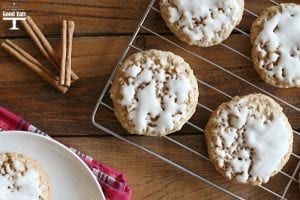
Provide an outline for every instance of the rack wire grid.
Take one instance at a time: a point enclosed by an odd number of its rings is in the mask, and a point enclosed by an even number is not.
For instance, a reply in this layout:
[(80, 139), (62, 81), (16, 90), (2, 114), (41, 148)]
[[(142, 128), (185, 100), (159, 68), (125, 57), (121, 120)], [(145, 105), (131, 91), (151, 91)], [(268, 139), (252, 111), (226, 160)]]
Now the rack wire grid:
[[(95, 126), (109, 134), (150, 154), (210, 185), (222, 191), (231, 197), (238, 199), (246, 199), (250, 198), (259, 199), (299, 199), (299, 170), (300, 166), (299, 155), (299, 110), (299, 89), (278, 89), (264, 83), (258, 76), (252, 66), (250, 55), (251, 47), (249, 36), (249, 28), (254, 20), (264, 7), (259, 6), (258, 2), (264, 5), (272, 5), (282, 3), (271, 0), (257, 1), (249, 0), (244, 2), (246, 6), (242, 21), (231, 36), (221, 44), (211, 48), (201, 48), (184, 44), (171, 34), (167, 34), (167, 28), (160, 16), (158, 1), (151, 0), (130, 41), (100, 95), (92, 115), (92, 121)], [(232, 96), (253, 93), (258, 92), (268, 95), (280, 103), (294, 128), (294, 143), (293, 152), (285, 168), (278, 174), (270, 179), (270, 182), (261, 186), (252, 186), (232, 183), (224, 179), (217, 173), (209, 173), (207, 169), (215, 170), (209, 160), (203, 130), (211, 111), (224, 101), (228, 101)], [(171, 51), (181, 56), (192, 66), (198, 81), (199, 89), (199, 101), (196, 113), (192, 118), (183, 128), (181, 132), (159, 138), (129, 135), (117, 121), (113, 113), (112, 103), (108, 93), (115, 73), (126, 57), (133, 53), (152, 48)], [(157, 148), (167, 143), (173, 145), (170, 149)], [(222, 56), (217, 61), (210, 58), (219, 52)], [(182, 156), (183, 152), (186, 159), (178, 159), (178, 155)], [(154, 26), (158, 21), (162, 23), (160, 27)], [(224, 64), (222, 58), (231, 61)], [(211, 76), (206, 76), (208, 71)], [(104, 112), (106, 117), (102, 117)]]

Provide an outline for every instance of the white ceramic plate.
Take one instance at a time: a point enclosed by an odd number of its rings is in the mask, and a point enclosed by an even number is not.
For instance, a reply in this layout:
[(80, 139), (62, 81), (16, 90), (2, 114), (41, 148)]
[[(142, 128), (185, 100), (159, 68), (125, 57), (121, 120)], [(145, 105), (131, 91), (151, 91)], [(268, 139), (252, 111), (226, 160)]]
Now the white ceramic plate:
[(68, 199), (77, 200), (83, 200), (87, 199), (92, 200), (105, 200), (103, 193), (96, 179), (86, 165), (71, 151), (61, 144), (50, 138), (28, 132), (18, 131), (8, 131), (0, 133), (0, 152), (13, 152), (25, 154), (38, 162), (46, 172), (49, 178), (53, 200), (64, 200)]

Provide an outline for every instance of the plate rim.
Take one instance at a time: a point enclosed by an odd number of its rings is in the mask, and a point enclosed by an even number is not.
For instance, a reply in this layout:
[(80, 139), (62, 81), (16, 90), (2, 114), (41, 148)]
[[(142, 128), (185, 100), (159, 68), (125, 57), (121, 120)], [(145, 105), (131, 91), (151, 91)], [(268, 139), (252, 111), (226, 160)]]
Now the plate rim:
[(50, 136), (46, 135), (43, 135), (36, 133), (28, 131), (12, 130), (9, 130), (5, 131), (0, 131), (0, 138), (2, 134), (8, 135), (11, 134), (19, 135), (18, 134), (26, 136), (26, 135), (30, 135), (30, 137), (35, 137), (49, 142), (54, 144), (54, 145), (58, 146), (63, 149), (67, 152), (78, 161), (81, 165), (88, 173), (90, 175), (94, 182), (97, 186), (98, 190), (101, 195), (100, 197), (104, 200), (105, 200), (105, 197), (101, 186), (95, 176), (92, 172), (88, 166), (76, 153), (72, 151), (67, 147), (63, 144), (56, 140)]

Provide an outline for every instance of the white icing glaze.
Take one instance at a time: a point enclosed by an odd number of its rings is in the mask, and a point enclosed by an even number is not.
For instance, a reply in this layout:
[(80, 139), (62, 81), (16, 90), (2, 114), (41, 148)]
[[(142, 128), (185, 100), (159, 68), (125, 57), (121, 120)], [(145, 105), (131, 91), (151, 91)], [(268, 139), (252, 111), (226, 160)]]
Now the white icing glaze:
[(245, 107), (241, 108), (240, 109), (239, 111), (237, 107), (231, 107), (231, 109), (234, 114), (231, 119), (230, 121), (230, 125), (237, 129), (243, 128), (242, 127), (245, 123), (247, 119), (248, 111), (249, 110)]
[(173, 7), (169, 7), (168, 10), (170, 17), (169, 19), (170, 23), (173, 23), (179, 20), (180, 18), (179, 13), (178, 15), (177, 9)]
[[(192, 82), (184, 75), (179, 73), (175, 76), (166, 72), (166, 67), (168, 64), (167, 57), (163, 57), (159, 60), (159, 64), (155, 64), (152, 58), (147, 58), (145, 63), (134, 64), (133, 66), (128, 67), (124, 73), (129, 82), (123, 84), (121, 88), (122, 99), (119, 101), (122, 106), (126, 106), (127, 110), (129, 113), (129, 119), (133, 122), (135, 129), (141, 133), (147, 129), (153, 132), (161, 132), (167, 130), (173, 129), (175, 125), (183, 118), (185, 117), (187, 108), (186, 102), (189, 100), (189, 94), (192, 90)], [(134, 77), (134, 80), (129, 78), (130, 77)]]
[[(129, 85), (124, 85), (122, 88), (123, 98), (121, 102), (122, 105), (128, 105), (132, 100), (133, 102), (135, 91), (135, 89), (133, 85), (131, 84)], [(128, 111), (131, 110), (130, 108)]]
[(0, 175), (0, 200), (21, 200), (19, 199), (26, 200), (39, 200), (39, 196), (42, 194), (42, 190), (40, 186), (39, 185), (39, 176), (38, 174), (35, 170), (31, 169), (29, 170), (28, 170), (22, 175), (16, 173), (13, 177), (12, 175), (6, 176)]
[(244, 149), (240, 150), (242, 151), (239, 151), (235, 158), (231, 161), (232, 171), (233, 171), (238, 174), (236, 177), (237, 182), (246, 183), (249, 177), (248, 171), (250, 167), (251, 162), (250, 157), (250, 152)]
[[(212, 40), (217, 35), (215, 34), (225, 28), (233, 28), (233, 22), (239, 22), (240, 14), (242, 9), (237, 0), (173, 0), (172, 3), (178, 6), (176, 7), (169, 7), (168, 12), (170, 17), (169, 19), (170, 23), (178, 23), (179, 27), (183, 27), (183, 32), (187, 34), (192, 40), (200, 40), (204, 38), (208, 40)], [(202, 25), (198, 25), (198, 21), (203, 21)], [(166, 4), (170, 1), (166, 0), (163, 2)]]
[[(293, 6), (282, 4), (281, 5), (282, 12), (279, 12), (269, 20), (265, 21), (264, 28), (257, 37), (255, 41), (256, 49), (264, 59), (267, 59), (265, 63), (262, 59), (259, 63), (259, 67), (264, 68), (266, 73), (269, 77), (276, 76), (280, 80), (285, 80), (289, 83), (296, 83), (300, 86), (300, 25), (300, 6)], [(267, 49), (269, 56), (268, 58), (267, 55), (266, 48)], [(265, 49), (262, 45), (266, 45)], [(278, 62), (277, 66), (274, 64)]]
[(127, 69), (126, 74), (129, 78), (129, 76), (132, 77), (136, 77), (141, 70), (138, 66), (133, 65), (132, 67), (131, 65), (131, 67)]
[(137, 129), (145, 129), (148, 125), (148, 120), (150, 120), (149, 117), (154, 118), (158, 115), (159, 115), (162, 110), (162, 109), (160, 105), (160, 101), (156, 96), (156, 89), (155, 85), (156, 85), (154, 80), (152, 80), (149, 85), (143, 88), (138, 90), (136, 96), (137, 94), (138, 103), (136, 103), (136, 107), (134, 112), (133, 121)]
[(237, 138), (237, 134), (236, 131), (238, 131), (234, 128), (230, 128), (232, 127), (224, 129), (224, 132), (221, 133), (221, 135), (224, 139), (224, 144), (226, 148), (228, 148), (234, 143), (236, 138)]
[(255, 153), (253, 156), (253, 165), (250, 173), (254, 179), (258, 178), (262, 178), (264, 182), (267, 182), (271, 174), (280, 166), (281, 160), (287, 153), (289, 149), (289, 144), (288, 135), (285, 123), (282, 118), (277, 117), (274, 120), (266, 122), (266, 124), (261, 120), (254, 119), (248, 120), (246, 128), (245, 141), (250, 147), (255, 149)]
[(21, 171), (25, 170), (24, 165), (18, 160), (13, 160), (13, 165), (14, 169), (18, 170), (16, 171)]
[(176, 79), (173, 79), (173, 78), (167, 81), (167, 85), (166, 83), (167, 88), (169, 88), (169, 94), (175, 96), (176, 96), (178, 104), (179, 103), (184, 103), (184, 100), (185, 102), (187, 96), (191, 89), (191, 85), (187, 78), (185, 76), (181, 75), (178, 75), (180, 76)]

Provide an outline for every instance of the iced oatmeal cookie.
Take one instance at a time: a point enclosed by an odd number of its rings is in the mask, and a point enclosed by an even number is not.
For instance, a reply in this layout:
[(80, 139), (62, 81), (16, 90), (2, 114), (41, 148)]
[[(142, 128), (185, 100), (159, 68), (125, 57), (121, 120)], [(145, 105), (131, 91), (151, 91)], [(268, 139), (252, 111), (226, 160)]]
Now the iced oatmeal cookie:
[(281, 88), (300, 87), (300, 25), (300, 5), (289, 3), (269, 7), (263, 11), (260, 15), (254, 22), (251, 29), (251, 42), (253, 43), (252, 56), (254, 67), (264, 81), (269, 84)]
[(198, 100), (198, 88), (197, 81), (190, 66), (180, 57), (170, 52), (157, 50), (149, 50), (134, 54), (127, 58), (117, 72), (112, 84), (110, 95), (113, 102), (116, 117), (120, 121), (122, 125), (129, 133), (142, 135), (157, 136), (163, 136), (181, 129), (184, 124), (189, 120), (195, 111)]
[(244, 0), (160, 0), (160, 8), (162, 16), (167, 25), (176, 36), (181, 40), (191, 45), (195, 45), (205, 47), (216, 45), (228, 38), (232, 31), (241, 21), (244, 9)]
[(213, 112), (205, 129), (205, 134), (208, 147), (209, 156), (218, 171), (225, 177), (230, 180), (241, 183), (249, 183), (252, 185), (260, 185), (268, 182), (270, 178), (279, 172), (287, 162), (292, 151), (293, 137), (293, 132), (291, 126), (281, 108), (279, 104), (269, 97), (262, 94), (252, 94), (241, 97), (237, 96), (230, 101), (222, 104)]
[(50, 200), (50, 187), (47, 175), (45, 173), (41, 167), (37, 162), (26, 156), (22, 154), (11, 153), (10, 151), (5, 153), (0, 153), (0, 199), (19, 200)]

